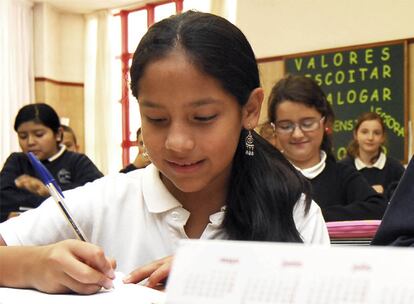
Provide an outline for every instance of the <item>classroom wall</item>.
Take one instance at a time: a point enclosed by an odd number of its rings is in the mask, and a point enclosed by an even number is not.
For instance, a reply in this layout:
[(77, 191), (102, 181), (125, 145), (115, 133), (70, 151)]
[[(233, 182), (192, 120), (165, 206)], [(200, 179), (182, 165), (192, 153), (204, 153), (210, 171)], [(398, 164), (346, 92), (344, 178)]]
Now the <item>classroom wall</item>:
[[(321, 0), (297, 0), (293, 1), (267, 0), (212, 0), (210, 8), (213, 12), (229, 19), (242, 29), (251, 43), (258, 58), (273, 57), (325, 49), (414, 37), (412, 14), (414, 10), (414, 1), (399, 0), (391, 1), (385, 0), (343, 1)], [(35, 66), (36, 86), (36, 101), (45, 101), (53, 105), (61, 116), (70, 117), (71, 124), (78, 136), (83, 150), (84, 144), (84, 110), (83, 101), (84, 35), (85, 25), (83, 16), (60, 11), (46, 3), (35, 3), (34, 10)], [(259, 63), (262, 83), (267, 97), (271, 87), (283, 74), (283, 61)], [(409, 90), (409, 119), (414, 120), (414, 90)], [(414, 89), (414, 63), (409, 62), (409, 87)], [(261, 115), (261, 122), (266, 119), (266, 98)], [(410, 44), (409, 57), (414, 59), (414, 46)], [(411, 138), (409, 154), (414, 150), (414, 143)], [(232, 14), (229, 9), (236, 10)]]
[(81, 150), (84, 151), (84, 90), (83, 86), (84, 80), (84, 39), (85, 23), (83, 15), (64, 12), (60, 11), (48, 3), (36, 3), (34, 6), (34, 52), (35, 62), (34, 66), (35, 76), (35, 102), (47, 102), (58, 112), (59, 116), (69, 119), (69, 124), (75, 131)]
[[(393, 1), (383, 0), (366, 0), (362, 1), (354, 0), (343, 1), (321, 0), (282, 1), (276, 0), (237, 0), (237, 8), (236, 23), (242, 30), (250, 41), (258, 59), (260, 59), (341, 47), (411, 38), (414, 38), (414, 25), (413, 21), (414, 1), (397, 0)], [(267, 98), (273, 83), (283, 76), (283, 60), (276, 60), (272, 62), (259, 63), (262, 84), (265, 90), (266, 98), (262, 109), (260, 121), (266, 121)], [(414, 62), (414, 44), (410, 43), (407, 57), (412, 59), (408, 64), (408, 104), (408, 117), (410, 121), (414, 121)], [(410, 132), (407, 139), (409, 146), (408, 156), (413, 155), (414, 148), (413, 133)]]
[(243, 31), (252, 44), (258, 58), (283, 55), (322, 49), (400, 39), (414, 37), (414, 25), (413, 21), (414, 1), (406, 0), (351, 0), (343, 1), (321, 0), (297, 0), (291, 1), (269, 0), (237, 0), (237, 14), (236, 23)]

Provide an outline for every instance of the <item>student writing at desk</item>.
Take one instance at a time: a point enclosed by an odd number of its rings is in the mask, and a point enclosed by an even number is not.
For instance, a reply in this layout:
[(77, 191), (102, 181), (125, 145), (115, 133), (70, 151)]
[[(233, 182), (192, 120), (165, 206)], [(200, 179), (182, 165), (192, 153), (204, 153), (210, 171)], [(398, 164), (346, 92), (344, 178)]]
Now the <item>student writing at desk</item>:
[[(114, 174), (64, 193), (67, 204), (91, 243), (73, 240), (59, 241), (73, 237), (72, 232), (52, 201), (48, 200), (39, 208), (12, 219), (0, 225), (0, 231), (5, 247), (0, 247), (1, 285), (34, 288), (49, 292), (63, 292), (94, 293), (102, 287), (111, 287), (114, 264), (110, 257), (115, 257), (119, 271), (130, 272), (124, 282), (137, 282), (147, 277), (150, 288), (165, 279), (170, 270), (172, 257), (180, 239), (190, 238), (298, 242), (330, 244), (327, 230), (319, 207), (310, 200), (308, 183), (279, 152), (252, 130), (257, 124), (263, 97), (256, 60), (252, 48), (240, 30), (222, 17), (190, 11), (161, 21), (151, 26), (136, 49), (131, 66), (131, 89), (140, 104), (143, 137), (152, 165), (126, 174)], [(44, 245), (30, 247), (10, 245)]]
[(35, 154), (51, 172), (57, 182), (63, 190), (71, 189), (94, 180), (103, 176), (89, 158), (84, 155), (67, 151), (65, 146), (61, 145), (62, 137), (62, 130), (58, 116), (54, 109), (45, 103), (28, 104), (20, 109), (15, 119), (14, 128), (17, 133), (20, 146), (23, 152), (13, 153), (9, 156), (0, 174), (0, 199), (1, 221), (6, 220), (11, 211), (16, 213), (31, 208), (36, 208), (49, 194), (46, 188), (38, 178), (26, 154), (29, 150)]
[(360, 173), (353, 168), (336, 162), (332, 152), (332, 143), (327, 129), (328, 123), (334, 121), (334, 113), (323, 91), (312, 79), (302, 76), (288, 75), (275, 84), (269, 97), (268, 108), (269, 120), (274, 124), (277, 135), (279, 145), (285, 156), (312, 184), (312, 197), (320, 206), (326, 221), (381, 219), (386, 207), (386, 203), (382, 196), (374, 191)]

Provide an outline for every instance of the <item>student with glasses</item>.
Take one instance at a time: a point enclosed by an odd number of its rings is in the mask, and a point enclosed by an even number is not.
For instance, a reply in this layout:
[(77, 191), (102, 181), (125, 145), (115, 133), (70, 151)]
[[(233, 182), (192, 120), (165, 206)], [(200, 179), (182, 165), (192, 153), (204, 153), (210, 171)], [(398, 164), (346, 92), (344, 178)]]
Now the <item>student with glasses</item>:
[(268, 115), (278, 139), (282, 152), (295, 168), (301, 172), (312, 184), (312, 197), (320, 206), (326, 221), (376, 219), (381, 219), (386, 207), (385, 201), (381, 194), (376, 193), (370, 186), (360, 173), (353, 168), (336, 162), (332, 152), (332, 146), (329, 129), (334, 120), (334, 113), (323, 91), (312, 79), (302, 76), (288, 75), (275, 84), (270, 95), (268, 105)]

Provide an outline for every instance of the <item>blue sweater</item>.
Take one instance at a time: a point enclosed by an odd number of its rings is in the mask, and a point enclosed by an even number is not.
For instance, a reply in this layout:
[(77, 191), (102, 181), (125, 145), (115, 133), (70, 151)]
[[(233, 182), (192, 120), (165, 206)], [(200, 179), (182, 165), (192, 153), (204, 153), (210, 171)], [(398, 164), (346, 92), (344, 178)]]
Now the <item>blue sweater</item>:
[[(9, 213), (13, 211), (19, 211), (20, 207), (36, 208), (46, 198), (23, 189), (17, 188), (14, 182), (16, 178), (24, 174), (38, 178), (26, 154), (22, 153), (12, 153), (8, 158), (3, 168), (0, 173), (0, 221), (6, 220)], [(104, 176), (86, 155), (73, 152), (66, 150), (56, 159), (51, 162), (47, 160), (41, 161), (51, 173), (63, 191), (80, 186)]]

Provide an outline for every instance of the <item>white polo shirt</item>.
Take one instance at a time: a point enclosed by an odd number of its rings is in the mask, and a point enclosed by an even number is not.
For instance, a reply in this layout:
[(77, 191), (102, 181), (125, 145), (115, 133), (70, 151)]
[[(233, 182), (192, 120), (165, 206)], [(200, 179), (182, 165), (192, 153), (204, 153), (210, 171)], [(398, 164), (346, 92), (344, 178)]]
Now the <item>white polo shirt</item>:
[[(152, 164), (144, 169), (136, 170), (126, 174), (119, 174), (109, 175), (80, 187), (64, 192), (66, 203), (72, 214), (85, 233), (89, 241), (103, 248), (106, 255), (117, 259), (117, 270), (127, 273), (141, 266), (174, 253), (180, 239), (187, 238), (184, 227), (190, 214), (169, 192), (161, 181), (158, 170)], [(37, 208), (26, 212), (19, 216), (0, 224), (0, 234), (8, 245), (44, 245), (76, 237), (55, 202), (49, 198)], [(305, 217), (303, 197), (294, 207), (294, 222), (305, 243), (316, 243), (329, 244), (329, 236), (319, 207), (313, 201), (309, 212)], [(226, 234), (220, 226), (224, 217), (224, 210), (210, 216), (210, 221), (200, 239), (226, 239)]]

